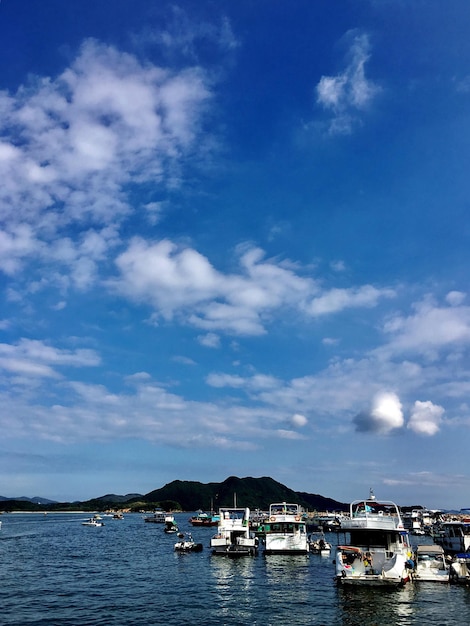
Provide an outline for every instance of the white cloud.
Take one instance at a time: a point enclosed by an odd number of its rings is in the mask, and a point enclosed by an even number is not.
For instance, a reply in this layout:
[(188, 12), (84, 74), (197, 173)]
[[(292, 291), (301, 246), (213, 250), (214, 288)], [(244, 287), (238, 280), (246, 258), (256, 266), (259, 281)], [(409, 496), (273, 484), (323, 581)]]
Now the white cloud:
[(55, 377), (59, 375), (54, 368), (63, 366), (84, 367), (96, 366), (100, 364), (100, 359), (94, 350), (86, 349), (78, 349), (74, 351), (56, 348), (38, 340), (22, 339), (15, 344), (0, 344), (0, 370), (7, 372), (21, 375), (25, 378), (30, 376), (37, 377)]
[(406, 317), (401, 315), (396, 315), (390, 318), (384, 326), (384, 330), (391, 338), (388, 344), (375, 351), (385, 359), (397, 354), (413, 353), (426, 355), (428, 358), (435, 359), (441, 350), (458, 349), (470, 344), (470, 306), (457, 306), (457, 299), (453, 297), (454, 306), (448, 307), (440, 307), (427, 300), (415, 305), (415, 313)]
[(466, 298), (466, 294), (462, 292), (458, 291), (450, 291), (446, 296), (446, 301), (452, 306), (458, 306), (462, 304)]
[(278, 437), (282, 439), (295, 440), (299, 440), (304, 438), (301, 434), (295, 431), (283, 429), (278, 429), (275, 433)]
[(378, 289), (370, 285), (365, 285), (358, 288), (340, 289), (336, 288), (330, 290), (319, 296), (312, 299), (307, 308), (308, 312), (314, 316), (324, 315), (337, 312), (347, 308), (360, 307), (372, 307), (376, 306), (380, 298), (391, 298), (395, 296), (395, 292), (390, 289)]
[[(87, 288), (95, 279), (96, 265), (118, 239), (117, 228), (132, 210), (127, 197), (128, 185), (149, 182), (159, 190), (177, 185), (184, 159), (193, 157), (204, 144), (202, 122), (207, 103), (211, 96), (205, 74), (196, 67), (175, 72), (140, 62), (131, 55), (90, 40), (85, 42), (73, 64), (56, 78), (38, 78), (12, 95), (0, 91), (0, 178), (0, 216), (3, 226), (0, 236), (0, 269), (8, 274), (17, 273), (23, 263), (35, 257), (44, 262), (59, 260), (67, 265), (78, 288)], [(64, 232), (71, 224), (95, 234), (93, 240), (69, 243), (74, 253), (66, 260), (57, 255), (60, 243), (66, 239)], [(143, 210), (155, 217), (155, 203), (149, 202)], [(114, 230), (113, 237), (104, 232), (111, 224)]]
[(367, 108), (380, 89), (365, 76), (365, 65), (369, 58), (369, 41), (368, 36), (364, 34), (360, 35), (356, 34), (350, 47), (348, 64), (342, 73), (335, 76), (322, 76), (316, 88), (317, 102), (333, 114), (329, 129), (332, 134), (347, 134), (351, 132), (358, 113)]
[(385, 392), (381, 392), (374, 397), (370, 410), (359, 413), (354, 419), (357, 432), (372, 432), (386, 435), (395, 430), (403, 427), (404, 421), (401, 402), (395, 393)]
[(292, 426), (295, 427), (304, 427), (308, 422), (307, 418), (304, 415), (296, 413), (296, 414), (292, 415), (291, 420)]
[(110, 287), (125, 296), (137, 302), (150, 303), (159, 315), (168, 320), (178, 315), (192, 325), (210, 332), (223, 332), (241, 335), (259, 335), (265, 333), (265, 322), (274, 311), (284, 308), (294, 308), (308, 315), (317, 316), (335, 313), (350, 307), (372, 307), (377, 305), (379, 298), (395, 296), (393, 290), (376, 288), (369, 285), (347, 289), (332, 289), (321, 295), (319, 283), (311, 278), (297, 275), (287, 264), (263, 259), (263, 251), (257, 248), (239, 247), (239, 274), (223, 274), (214, 267), (207, 258), (192, 248), (179, 246), (168, 240), (148, 242), (140, 238), (134, 238), (127, 249), (115, 260), (120, 273), (119, 278), (108, 281)]
[(214, 333), (208, 333), (198, 337), (198, 342), (202, 345), (206, 347), (213, 348), (220, 348), (220, 336)]
[(247, 390), (258, 392), (277, 388), (279, 384), (279, 380), (271, 376), (259, 374), (250, 377), (244, 378), (241, 376), (217, 373), (212, 373), (207, 376), (206, 381), (208, 385), (215, 387), (243, 388)]
[(436, 405), (429, 401), (424, 402), (420, 401), (416, 401), (411, 412), (407, 427), (416, 433), (430, 436), (434, 435), (439, 431), (444, 411), (443, 407)]

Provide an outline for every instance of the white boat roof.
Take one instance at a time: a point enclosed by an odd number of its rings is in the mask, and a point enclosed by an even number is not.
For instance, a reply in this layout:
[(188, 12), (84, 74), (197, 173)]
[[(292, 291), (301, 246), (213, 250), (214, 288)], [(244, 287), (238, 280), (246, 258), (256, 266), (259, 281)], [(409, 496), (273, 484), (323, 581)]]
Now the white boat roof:
[(444, 554), (444, 551), (442, 547), (442, 546), (437, 545), (434, 544), (430, 545), (418, 545), (417, 548), (417, 553), (420, 554)]

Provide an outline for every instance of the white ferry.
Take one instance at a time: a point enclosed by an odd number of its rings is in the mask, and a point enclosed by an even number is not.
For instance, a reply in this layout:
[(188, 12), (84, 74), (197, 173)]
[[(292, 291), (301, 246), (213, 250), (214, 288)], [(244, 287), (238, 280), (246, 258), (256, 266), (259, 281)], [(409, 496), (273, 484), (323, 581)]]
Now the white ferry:
[(411, 559), (412, 554), (408, 534), (404, 527), (398, 507), (393, 501), (377, 501), (371, 489), (369, 499), (353, 501), (350, 506), (350, 517), (342, 522), (341, 531), (349, 534), (350, 541), (337, 546), (335, 562), (337, 582), (341, 584), (371, 585), (380, 586), (398, 586), (410, 580), (410, 574), (414, 565)]
[(283, 503), (272, 503), (269, 508), (269, 517), (265, 525), (265, 554), (305, 554), (309, 552), (309, 542), (306, 527), (306, 521), (303, 516), (301, 508), (298, 504)]

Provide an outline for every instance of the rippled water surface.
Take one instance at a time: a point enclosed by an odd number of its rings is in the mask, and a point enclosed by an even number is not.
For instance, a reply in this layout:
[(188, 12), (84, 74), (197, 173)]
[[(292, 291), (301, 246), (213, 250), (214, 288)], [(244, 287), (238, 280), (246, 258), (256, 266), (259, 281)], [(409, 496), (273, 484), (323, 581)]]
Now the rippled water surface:
[(315, 625), (371, 626), (376, 625), (458, 625), (470, 623), (470, 588), (429, 583), (411, 584), (398, 590), (336, 588), (332, 557), (311, 556), (265, 556), (261, 550), (259, 556), (232, 560), (212, 556), (209, 547), (210, 536), (215, 529), (190, 527), (187, 513), (175, 516), (181, 530), (191, 530), (196, 541), (203, 543), (205, 549), (201, 553), (180, 554), (173, 551), (176, 536), (164, 534), (162, 525), (145, 523), (140, 514), (128, 515), (122, 520), (104, 519), (106, 526), (99, 528), (81, 526), (84, 516), (80, 514), (4, 514), (0, 534), (0, 625), (5, 626), (48, 625), (75, 626), (184, 625), (195, 624), (239, 625), (250, 624), (268, 626), (281, 623), (292, 626)]

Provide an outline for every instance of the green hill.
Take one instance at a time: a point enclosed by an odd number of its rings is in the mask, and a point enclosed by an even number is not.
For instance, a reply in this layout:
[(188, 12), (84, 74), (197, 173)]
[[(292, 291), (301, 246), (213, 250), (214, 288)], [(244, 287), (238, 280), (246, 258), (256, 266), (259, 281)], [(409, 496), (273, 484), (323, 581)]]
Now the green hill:
[(267, 509), (270, 503), (283, 501), (299, 503), (308, 510), (347, 510), (347, 505), (317, 494), (310, 494), (302, 492), (296, 492), (269, 477), (255, 478), (250, 477), (242, 478), (231, 476), (221, 483), (209, 483), (205, 484), (193, 481), (184, 481), (176, 480), (159, 489), (154, 490), (143, 496), (142, 500), (150, 502), (174, 501), (179, 503), (182, 510), (191, 511), (200, 509), (208, 510), (212, 507), (216, 509), (225, 506), (234, 506), (235, 500), (237, 506), (246, 506), (253, 510), (257, 508)]

